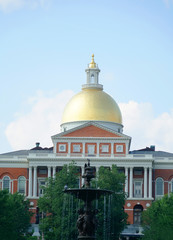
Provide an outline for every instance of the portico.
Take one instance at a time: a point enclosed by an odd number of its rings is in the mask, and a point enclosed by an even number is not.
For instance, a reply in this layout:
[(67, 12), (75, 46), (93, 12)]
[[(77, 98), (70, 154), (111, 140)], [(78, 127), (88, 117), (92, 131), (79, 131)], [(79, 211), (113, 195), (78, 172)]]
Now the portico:
[[(138, 159), (132, 160), (131, 155), (126, 155), (125, 157), (115, 158), (109, 159), (109, 161), (105, 158), (102, 164), (98, 164), (98, 160), (95, 156), (90, 158), (92, 162), (96, 167), (96, 172), (98, 172), (100, 166), (111, 167), (114, 163), (119, 168), (124, 169), (123, 171), (125, 175), (126, 179), (124, 188), (127, 195), (127, 200), (138, 199), (152, 199), (152, 164), (153, 158), (150, 156), (142, 156)], [(60, 157), (55, 154), (46, 154), (46, 157), (50, 157), (50, 160), (45, 161), (44, 155), (41, 157), (33, 153), (28, 156), (29, 163), (29, 167), (28, 198), (39, 198), (39, 187), (40, 189), (39, 179), (45, 180), (45, 182), (47, 178), (53, 177), (54, 178), (57, 171), (58, 171), (62, 168), (64, 164), (70, 164), (73, 160), (80, 169), (80, 176), (82, 176), (84, 172), (84, 165), (86, 158), (71, 157), (67, 158)], [(82, 186), (83, 181), (81, 178), (80, 183)]]

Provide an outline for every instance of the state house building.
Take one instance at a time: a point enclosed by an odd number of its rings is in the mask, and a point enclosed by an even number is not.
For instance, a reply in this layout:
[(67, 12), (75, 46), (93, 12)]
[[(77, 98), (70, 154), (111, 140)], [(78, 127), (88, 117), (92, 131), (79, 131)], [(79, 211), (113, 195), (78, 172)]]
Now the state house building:
[[(52, 148), (43, 148), (37, 143), (33, 149), (16, 151), (3, 154), (0, 154), (0, 189), (8, 189), (10, 193), (18, 192), (26, 195), (30, 202), (31, 209), (36, 209), (37, 203), (37, 199), (43, 194), (41, 186), (45, 185), (47, 177), (54, 177), (56, 172), (60, 171), (63, 165), (71, 163), (73, 159), (79, 168), (80, 176), (84, 171), (84, 164), (89, 156), (91, 163), (97, 172), (100, 166), (110, 167), (114, 164), (118, 166), (119, 171), (124, 172), (126, 177), (125, 190), (127, 194), (127, 199), (124, 208), (129, 217), (128, 220), (132, 226), (136, 226), (140, 224), (140, 220), (141, 212), (151, 205), (153, 200), (160, 198), (164, 195), (173, 191), (173, 154), (161, 151), (156, 151), (155, 146), (151, 146), (144, 149), (134, 151), (130, 151), (131, 137), (124, 134), (123, 129), (121, 112), (115, 100), (103, 90), (103, 86), (99, 82), (99, 69), (94, 60), (94, 54), (91, 62), (86, 70), (86, 84), (82, 85), (82, 90), (72, 98), (66, 106), (62, 117), (61, 132), (51, 137), (53, 146)], [(134, 228), (124, 230), (124, 236), (132, 231), (135, 236)]]

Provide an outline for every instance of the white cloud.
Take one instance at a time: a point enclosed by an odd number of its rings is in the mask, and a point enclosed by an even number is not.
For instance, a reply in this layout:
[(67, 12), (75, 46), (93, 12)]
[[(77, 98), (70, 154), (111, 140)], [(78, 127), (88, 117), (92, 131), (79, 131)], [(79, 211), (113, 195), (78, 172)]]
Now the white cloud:
[(7, 126), (6, 133), (7, 138), (13, 150), (22, 149), (28, 149), (34, 147), (36, 142), (40, 142), (42, 147), (47, 147), (52, 146), (51, 136), (60, 132), (60, 127), (61, 119), (64, 108), (68, 101), (74, 94), (71, 90), (67, 90), (58, 94), (53, 97), (46, 97), (43, 93), (39, 92), (36, 97), (30, 98), (27, 103), (31, 105), (31, 110), (26, 114), (16, 114), (17, 118)]
[(156, 146), (156, 150), (159, 150), (173, 152), (173, 109), (168, 113), (163, 113), (155, 118), (152, 106), (150, 103), (139, 103), (132, 101), (127, 102), (129, 103), (123, 103), (119, 104), (122, 112), (123, 118), (124, 129), (124, 133), (132, 137), (132, 141), (131, 150), (143, 148), (147, 146), (154, 145)]
[(48, 6), (52, 0), (0, 0), (0, 9), (5, 12), (9, 12), (17, 10), (22, 8), (25, 7), (32, 9), (34, 9), (38, 7), (42, 7), (44, 8)]
[[(60, 126), (61, 118), (65, 105), (74, 93), (70, 89), (53, 96), (46, 97), (44, 93), (40, 91), (37, 95), (28, 99), (27, 104), (31, 106), (29, 113), (18, 113), (15, 120), (9, 124), (6, 130), (6, 135), (10, 144), (14, 150), (21, 149), (28, 149), (34, 147), (35, 142), (40, 142), (42, 147), (47, 147), (52, 146), (51, 136), (60, 132)], [(173, 152), (173, 109), (169, 112), (160, 115), (155, 117), (151, 103), (138, 103), (130, 100), (128, 103), (119, 103), (122, 112), (124, 128), (124, 133), (132, 137), (132, 141), (131, 150), (143, 148), (147, 146), (154, 145), (156, 146), (156, 150), (160, 150)]]

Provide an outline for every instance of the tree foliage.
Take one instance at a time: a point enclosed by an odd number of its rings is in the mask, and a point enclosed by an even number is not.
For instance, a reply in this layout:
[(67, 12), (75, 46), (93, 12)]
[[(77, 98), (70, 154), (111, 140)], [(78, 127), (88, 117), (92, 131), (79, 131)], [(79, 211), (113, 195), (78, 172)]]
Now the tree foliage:
[(144, 212), (142, 217), (143, 221), (144, 231), (144, 235), (143, 239), (146, 240), (172, 240), (173, 238), (173, 194), (169, 195), (171, 196), (165, 195), (163, 198), (152, 203), (151, 207), (149, 208)]
[(42, 219), (41, 224), (41, 228), (44, 234), (44, 236), (45, 240), (46, 240), (68, 239), (70, 235), (72, 239), (75, 234), (75, 225), (74, 223), (73, 228), (69, 227), (69, 219), (71, 219), (72, 211), (71, 213), (69, 209), (64, 208), (64, 204), (69, 202), (68, 196), (63, 192), (65, 184), (69, 188), (73, 187), (77, 187), (77, 181), (78, 177), (77, 166), (76, 168), (74, 164), (72, 164), (68, 166), (64, 165), (63, 169), (57, 174), (55, 179), (51, 178), (49, 179), (47, 187), (44, 188), (44, 195), (43, 197), (39, 199), (38, 203), (40, 210), (46, 214), (46, 217)]
[[(110, 212), (108, 208), (107, 216), (104, 216), (104, 202), (105, 200), (103, 196), (100, 202), (99, 200), (99, 225), (97, 233), (97, 237), (99, 240), (106, 239), (115, 239), (113, 240), (119, 239), (119, 235), (126, 225), (127, 215), (124, 211), (123, 207), (125, 203), (125, 194), (123, 189), (124, 189), (125, 178), (124, 174), (122, 174), (118, 173), (117, 167), (113, 164), (111, 169), (102, 167), (99, 168), (98, 180), (97, 184), (99, 188), (113, 191), (112, 195), (111, 196), (111, 207)], [(105, 233), (103, 232), (103, 228), (104, 224), (106, 226)], [(107, 198), (107, 205), (109, 205), (109, 198)], [(108, 224), (107, 226), (108, 219), (110, 223), (110, 227)]]
[[(65, 165), (61, 171), (57, 174), (55, 179), (50, 178), (47, 185), (44, 190), (44, 196), (39, 199), (38, 203), (40, 210), (46, 214), (46, 217), (41, 220), (41, 228), (44, 234), (45, 240), (50, 240), (65, 239), (72, 240), (77, 239), (77, 234), (76, 223), (78, 216), (77, 210), (83, 206), (83, 202), (79, 200), (68, 194), (64, 194), (63, 189), (66, 184), (69, 188), (78, 188), (77, 184), (77, 180), (79, 177), (77, 173), (77, 168), (74, 164), (68, 165), (70, 166)], [(110, 232), (112, 235), (112, 239), (118, 239), (119, 232), (123, 229), (126, 221), (126, 215), (123, 210), (123, 207), (125, 199), (125, 195), (123, 189), (125, 178), (123, 174), (119, 174), (116, 167), (114, 165), (111, 170), (101, 167), (99, 171), (99, 175), (98, 179), (92, 182), (93, 187), (99, 187), (105, 189), (112, 190), (113, 192), (111, 199), (107, 199), (106, 204), (106, 208), (109, 214), (112, 227), (110, 227)], [(93, 208), (94, 206), (98, 207), (99, 211), (98, 215), (99, 221), (97, 233), (99, 240), (102, 240), (104, 236), (103, 233), (103, 226), (107, 227), (108, 213), (106, 218), (103, 213), (104, 211), (104, 197), (102, 197), (99, 202), (93, 202)], [(112, 209), (109, 208), (109, 201), (112, 201)], [(105, 228), (106, 232), (109, 230)]]
[(21, 240), (26, 239), (24, 235), (27, 232), (30, 225), (30, 218), (32, 214), (29, 211), (29, 201), (25, 200), (24, 196), (17, 193), (13, 194), (13, 195), (4, 190), (0, 192), (0, 239), (3, 240)]

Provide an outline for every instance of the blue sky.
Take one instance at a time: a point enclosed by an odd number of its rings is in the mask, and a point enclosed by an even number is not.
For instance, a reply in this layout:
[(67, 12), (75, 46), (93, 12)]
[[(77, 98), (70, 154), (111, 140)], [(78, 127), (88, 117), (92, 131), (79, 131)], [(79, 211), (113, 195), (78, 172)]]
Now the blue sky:
[(60, 0), (0, 0), (0, 112), (0, 139), (1, 143), (0, 153), (20, 149), (32, 148), (37, 140), (44, 146), (51, 146), (50, 136), (59, 132), (59, 125), (64, 106), (71, 96), (79, 91), (86, 78), (85, 69), (91, 58), (91, 54), (95, 53), (95, 60), (101, 69), (100, 81), (104, 86), (104, 90), (112, 96), (119, 104), (122, 111), (124, 122), (124, 133), (132, 136), (132, 149), (155, 144), (157, 150), (173, 151), (173, 139), (171, 131), (173, 131), (173, 98), (172, 94), (173, 78), (173, 0)]

